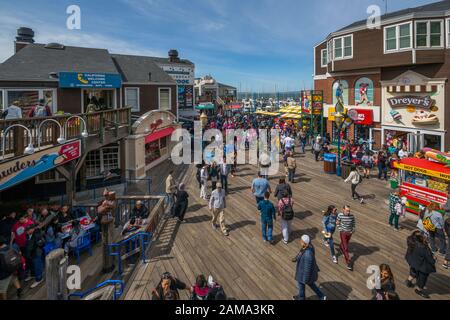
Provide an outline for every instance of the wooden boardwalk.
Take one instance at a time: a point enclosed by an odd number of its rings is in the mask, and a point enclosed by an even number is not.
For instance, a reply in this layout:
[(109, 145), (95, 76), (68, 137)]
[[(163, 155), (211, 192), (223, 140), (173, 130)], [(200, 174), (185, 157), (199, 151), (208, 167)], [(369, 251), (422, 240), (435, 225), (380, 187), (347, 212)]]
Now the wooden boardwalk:
[[(227, 198), (226, 222), (231, 229), (230, 236), (225, 237), (218, 231), (212, 229), (207, 203), (199, 198), (199, 192), (193, 167), (187, 177), (190, 196), (190, 207), (186, 216), (186, 223), (180, 224), (173, 220), (165, 220), (150, 252), (150, 263), (139, 265), (128, 285), (124, 300), (149, 300), (152, 288), (158, 283), (161, 273), (168, 271), (188, 284), (194, 283), (197, 274), (211, 275), (224, 286), (228, 297), (240, 300), (250, 299), (288, 300), (298, 292), (294, 278), (295, 264), (290, 261), (298, 253), (300, 236), (306, 234), (312, 237), (320, 270), (318, 283), (330, 300), (370, 299), (371, 293), (366, 286), (366, 270), (369, 265), (389, 264), (393, 270), (398, 293), (403, 300), (421, 298), (403, 284), (409, 272), (404, 257), (406, 246), (406, 238), (414, 228), (415, 223), (410, 220), (402, 221), (402, 229), (399, 233), (387, 226), (388, 210), (387, 202), (389, 191), (387, 183), (374, 179), (363, 182), (358, 191), (367, 197), (365, 206), (351, 200), (350, 186), (345, 184), (341, 178), (323, 173), (323, 162), (316, 163), (311, 154), (297, 156), (299, 165), (296, 183), (292, 185), (294, 195), (296, 218), (293, 223), (292, 242), (288, 245), (282, 244), (279, 219), (276, 223), (274, 233), (276, 244), (272, 246), (262, 242), (259, 218), (254, 199), (249, 187), (256, 174), (256, 168), (252, 166), (241, 166), (237, 176), (229, 179), (231, 193)], [(353, 272), (347, 271), (343, 257), (339, 257), (339, 265), (332, 264), (329, 251), (321, 242), (322, 212), (330, 203), (340, 208), (345, 204), (350, 204), (357, 221), (357, 230), (350, 244), (350, 251), (356, 264)], [(443, 261), (440, 257), (437, 266), (438, 272), (430, 277), (427, 287), (433, 300), (450, 300), (450, 272), (441, 267)], [(272, 189), (276, 186), (280, 175), (271, 179)], [(308, 288), (307, 297), (317, 299)], [(189, 299), (187, 292), (181, 292), (182, 299)], [(339, 244), (338, 234), (334, 240)]]

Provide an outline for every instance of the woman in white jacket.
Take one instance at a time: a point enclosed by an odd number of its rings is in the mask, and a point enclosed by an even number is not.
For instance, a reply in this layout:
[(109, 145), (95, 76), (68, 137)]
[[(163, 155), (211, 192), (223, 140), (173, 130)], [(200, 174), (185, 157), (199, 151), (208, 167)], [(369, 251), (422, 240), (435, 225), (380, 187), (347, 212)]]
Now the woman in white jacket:
[(362, 179), (361, 175), (358, 171), (356, 165), (352, 165), (350, 174), (346, 180), (345, 181), (346, 183), (351, 182), (352, 199), (356, 200), (360, 200), (362, 204), (364, 200), (357, 192), (356, 189), (357, 187), (360, 183)]

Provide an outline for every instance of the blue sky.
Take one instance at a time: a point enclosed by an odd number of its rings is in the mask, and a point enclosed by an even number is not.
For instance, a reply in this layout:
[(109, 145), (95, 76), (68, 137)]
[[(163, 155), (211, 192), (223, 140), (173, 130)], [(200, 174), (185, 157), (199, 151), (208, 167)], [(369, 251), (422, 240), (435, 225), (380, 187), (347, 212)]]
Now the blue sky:
[[(313, 60), (313, 46), (325, 38), (327, 34), (354, 21), (367, 18), (368, 5), (377, 4), (384, 10), (384, 0), (188, 0), (97, 0), (93, 1), (57, 0), (24, 0), (18, 1), (0, 0), (0, 63), (13, 54), (13, 41), (18, 27), (25, 26), (33, 28), (36, 34), (35, 40), (40, 43), (59, 42), (68, 45), (105, 48), (114, 53), (165, 56), (170, 48), (178, 49), (181, 57), (189, 59), (196, 64), (196, 76), (210, 74), (220, 81), (247, 90), (265, 92), (274, 91), (275, 86), (281, 91), (290, 91), (312, 86)], [(73, 4), (80, 5), (82, 17), (81, 30), (67, 30), (66, 25), (66, 8)], [(435, 2), (435, 0), (388, 0), (388, 8), (390, 12), (400, 9)]]

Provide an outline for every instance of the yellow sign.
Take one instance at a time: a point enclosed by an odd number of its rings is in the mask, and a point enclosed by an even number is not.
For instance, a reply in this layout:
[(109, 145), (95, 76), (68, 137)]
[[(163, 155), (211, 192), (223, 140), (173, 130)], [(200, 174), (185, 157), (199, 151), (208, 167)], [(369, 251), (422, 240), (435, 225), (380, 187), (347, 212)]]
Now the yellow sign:
[[(331, 121), (335, 121), (335, 119), (334, 115), (336, 112), (335, 107), (330, 107), (328, 110), (328, 120)], [(344, 114), (347, 114), (348, 110), (348, 108), (344, 108)]]
[(450, 181), (450, 174), (448, 174), (431, 170), (426, 169), (413, 166), (409, 165), (401, 164), (397, 162), (394, 162), (394, 167), (398, 169), (421, 174), (446, 180), (446, 181)]

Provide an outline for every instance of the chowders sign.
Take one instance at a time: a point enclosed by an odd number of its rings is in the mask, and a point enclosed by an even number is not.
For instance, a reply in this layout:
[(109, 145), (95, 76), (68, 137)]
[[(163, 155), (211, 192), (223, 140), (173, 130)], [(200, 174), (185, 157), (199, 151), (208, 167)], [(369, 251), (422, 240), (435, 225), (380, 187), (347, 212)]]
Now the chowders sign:
[(81, 156), (81, 144), (80, 139), (66, 144), (41, 151), (28, 156), (23, 157), (14, 161), (7, 162), (0, 165), (0, 192), (32, 178), (78, 158)]
[(400, 97), (397, 97), (389, 98), (388, 101), (391, 107), (391, 108), (395, 108), (406, 107), (411, 106), (426, 109), (431, 109), (433, 106), (435, 102), (430, 96), (421, 97), (417, 96), (404, 96)]

